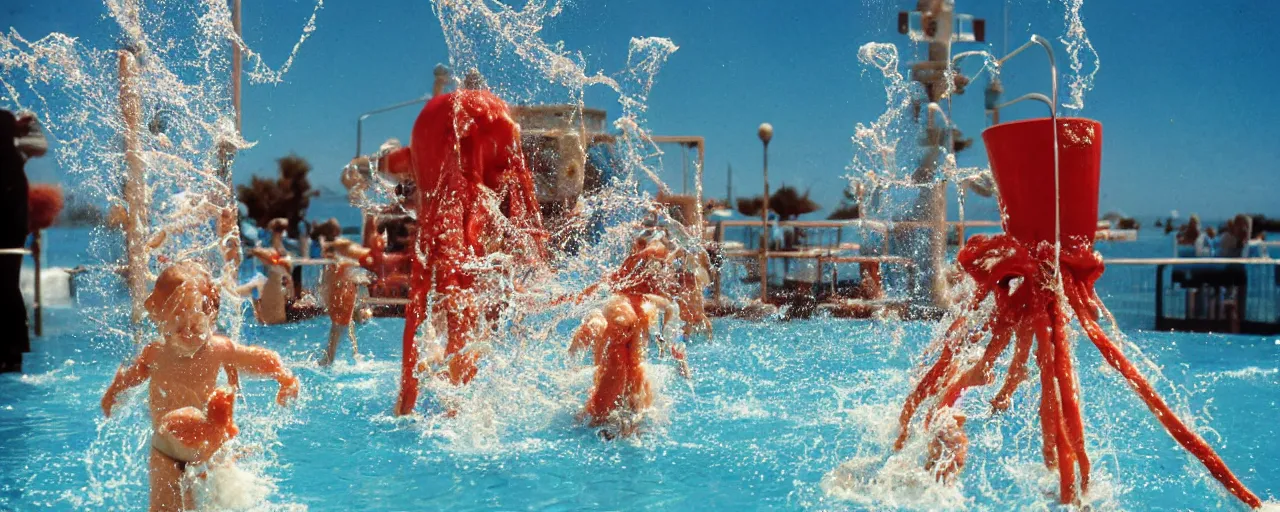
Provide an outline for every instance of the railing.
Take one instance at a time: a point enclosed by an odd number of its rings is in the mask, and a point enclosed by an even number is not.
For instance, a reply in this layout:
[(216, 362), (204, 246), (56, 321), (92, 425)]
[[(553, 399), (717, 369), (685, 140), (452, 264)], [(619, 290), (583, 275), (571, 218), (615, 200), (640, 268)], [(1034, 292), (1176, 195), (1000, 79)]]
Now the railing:
[[(783, 260), (783, 282), (791, 275), (792, 260), (812, 260), (813, 267), (804, 280), (814, 282), (814, 294), (821, 294), (828, 275), (830, 277), (831, 293), (835, 293), (840, 281), (840, 265), (857, 265), (861, 278), (873, 280), (868, 285), (875, 290), (883, 290), (882, 264), (899, 267), (905, 280), (913, 285), (918, 271), (914, 261), (908, 258), (890, 255), (891, 232), (896, 229), (936, 229), (939, 223), (915, 221), (890, 222), (864, 219), (846, 220), (800, 221), (774, 221), (767, 223), (769, 229), (791, 230), (793, 239), (788, 242), (786, 235), (779, 249), (769, 249), (764, 267), (766, 275), (758, 277), (762, 282), (773, 275), (768, 263), (774, 260)], [(713, 278), (713, 296), (718, 301), (724, 296), (725, 278), (724, 268), (731, 259), (757, 259), (763, 257), (759, 243), (767, 238), (760, 234), (767, 226), (762, 220), (721, 220), (714, 223), (714, 239), (722, 249), (726, 262)], [(955, 227), (962, 234), (965, 227), (998, 227), (1001, 223), (994, 221), (949, 221), (941, 224), (947, 228)], [(729, 228), (744, 228), (740, 247), (726, 244)], [(853, 238), (846, 233), (846, 228), (873, 233), (880, 239), (869, 242), (866, 238)], [(771, 245), (778, 240), (776, 236), (767, 237)], [(872, 249), (871, 255), (863, 249)], [(803, 237), (798, 233), (804, 229)]]
[(1280, 333), (1280, 281), (1279, 260), (1266, 258), (1205, 258), (1116, 258), (1106, 260), (1107, 270), (1097, 284), (1100, 296), (1124, 329), (1184, 330), (1265, 334)]
[(33, 278), (33, 326), (34, 334), (38, 337), (42, 336), (43, 330), (43, 320), (41, 284), (41, 256), (40, 251), (42, 235), (41, 231), (35, 231), (31, 249), (21, 248), (14, 248), (0, 249), (0, 255), (17, 255), (21, 256), (32, 255), (34, 267)]

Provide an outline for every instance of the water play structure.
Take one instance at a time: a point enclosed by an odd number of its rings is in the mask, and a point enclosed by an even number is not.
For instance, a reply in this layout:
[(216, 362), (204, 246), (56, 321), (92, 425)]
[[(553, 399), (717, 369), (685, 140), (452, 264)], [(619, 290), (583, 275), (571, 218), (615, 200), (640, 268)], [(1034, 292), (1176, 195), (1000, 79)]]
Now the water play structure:
[[(1261, 507), (1261, 501), (1239, 481), (1203, 438), (1181, 421), (1098, 323), (1110, 315), (1093, 289), (1103, 270), (1103, 260), (1093, 249), (1103, 131), (1100, 123), (1086, 119), (1053, 117), (999, 124), (983, 132), (1006, 217), (1006, 234), (975, 237), (960, 253), (958, 262), (977, 286), (963, 313), (953, 321), (941, 341), (937, 359), (916, 385), (903, 406), (895, 449), (903, 448), (916, 410), (928, 400), (937, 399), (923, 415), (926, 425), (945, 414), (967, 389), (993, 382), (996, 362), (1012, 342), (1015, 348), (1006, 380), (991, 402), (997, 411), (1009, 407), (1010, 396), (1027, 377), (1026, 365), (1033, 353), (1041, 376), (1040, 421), (1045, 466), (1060, 473), (1060, 502), (1070, 504), (1089, 489), (1090, 461), (1086, 452), (1080, 383), (1076, 379), (1068, 324), (1073, 317), (1107, 362), (1118, 371), (1179, 444), (1196, 456), (1222, 485), (1251, 508)], [(993, 297), (995, 309), (985, 312), (981, 302)], [(979, 358), (964, 354), (985, 345)]]
[(418, 363), (417, 330), (433, 312), (428, 311), (428, 292), (434, 292), (444, 312), (447, 335), (448, 380), (455, 384), (465, 384), (475, 376), (477, 352), (465, 350), (480, 326), (481, 315), (495, 305), (476, 292), (480, 273), (471, 267), (493, 253), (502, 252), (514, 258), (509, 264), (497, 263), (488, 272), (503, 273), (507, 265), (537, 265), (545, 260), (545, 235), (530, 173), (520, 149), (519, 129), (503, 101), (485, 90), (463, 89), (433, 98), (427, 103), (415, 124), (410, 145), (385, 155), (385, 171), (392, 174), (412, 174), (419, 192), (416, 200), (419, 219), (416, 252), (423, 255), (413, 262), (403, 341), (401, 389), (397, 410), (400, 415), (413, 411), (418, 391)]
[[(438, 66), (431, 94), (359, 116), (356, 155), (341, 175), (366, 253), (311, 258), (241, 236), (230, 190), (235, 154), (252, 146), (239, 132), (240, 60), (269, 82), (282, 74), (265, 68), (241, 37), (238, 3), (203, 2), (186, 12), (173, 0), (106, 3), (125, 40), (123, 49), (92, 50), (66, 37), (30, 42), (0, 35), (0, 68), (36, 76), (14, 88), (59, 86), (72, 106), (40, 100), (76, 174), (125, 216), (119, 228), (46, 233), (99, 258), (77, 271), (81, 295), (51, 310), (28, 376), (1, 380), (0, 508), (125, 509), (145, 500), (152, 419), (142, 398), (122, 393), (110, 419), (91, 415), (119, 360), (131, 360), (157, 330), (140, 306), (160, 271), (178, 261), (194, 261), (212, 275), (226, 344), (276, 351), (302, 394), (292, 410), (261, 406), (286, 389), (249, 383), (187, 412), (235, 428), (213, 433), (224, 450), (192, 467), (188, 485), (208, 508), (343, 509), (1023, 509), (1063, 504), (1081, 509), (1259, 507), (1274, 494), (1279, 455), (1272, 423), (1277, 386), (1272, 339), (1233, 339), (1110, 329), (1099, 241), (1115, 235), (1097, 224), (1103, 126), (1095, 120), (1058, 114), (1056, 66), (1053, 94), (1023, 96), (1050, 104), (1050, 117), (1012, 120), (998, 80), (1010, 58), (1028, 48), (1056, 46), (1040, 36), (998, 60), (989, 49), (951, 54), (952, 43), (981, 43), (990, 35), (985, 20), (958, 13), (951, 0), (920, 0), (897, 20), (924, 60), (899, 67), (895, 45), (869, 42), (857, 57), (885, 77), (886, 116), (856, 129), (850, 174), (864, 215), (853, 220), (780, 220), (770, 214), (769, 152), (790, 135), (784, 124), (760, 126), (764, 206), (749, 219), (709, 216), (702, 187), (705, 139), (649, 134), (642, 115), (670, 115), (645, 103), (656, 73), (676, 45), (662, 38), (632, 38), (621, 72), (597, 72), (584, 55), (543, 39), (544, 24), (572, 5), (538, 0), (517, 7), (487, 0), (434, 0), (456, 78)], [(257, 252), (274, 265), (344, 276), (362, 266), (374, 275), (360, 293), (344, 283), (335, 318), (258, 325), (235, 290), (250, 273), (240, 261)], [(951, 102), (983, 73), (989, 77), (984, 109), (993, 123), (982, 135), (991, 170), (961, 167), (954, 156), (968, 143), (950, 117)], [(988, 179), (1003, 216), (999, 222), (947, 216), (946, 192)], [(365, 120), (398, 107), (421, 108), (405, 139), (365, 148)], [(316, 359), (326, 337), (359, 324), (359, 356)], [(1064, 45), (1080, 47), (1079, 0), (1068, 0)], [(587, 87), (619, 96), (617, 109), (587, 107)], [(983, 72), (966, 77), (958, 67), (964, 57), (982, 57)], [(194, 423), (169, 425), (181, 437), (207, 437)], [(725, 318), (698, 316), (703, 301)], [(569, 354), (592, 348), (589, 364)], [(1168, 444), (1167, 431), (1195, 460)], [(1127, 259), (1107, 258), (1111, 273)], [(1155, 416), (1131, 414), (1141, 403)], [(1098, 350), (1075, 350), (1085, 338)]]

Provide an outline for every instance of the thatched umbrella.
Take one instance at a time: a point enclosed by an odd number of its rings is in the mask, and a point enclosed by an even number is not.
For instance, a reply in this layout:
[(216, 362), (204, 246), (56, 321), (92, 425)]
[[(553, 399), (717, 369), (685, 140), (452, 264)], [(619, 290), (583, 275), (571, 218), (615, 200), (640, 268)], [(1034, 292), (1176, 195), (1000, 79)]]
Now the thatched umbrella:
[(801, 215), (812, 213), (820, 210), (821, 206), (809, 198), (808, 190), (802, 195), (793, 187), (782, 185), (770, 198), (771, 210), (777, 214), (781, 220), (792, 220), (797, 218)]
[[(784, 185), (771, 195), (769, 201), (770, 211), (774, 212), (783, 221), (792, 220), (802, 215), (819, 211), (822, 207), (810, 199), (807, 191), (802, 195), (793, 187)], [(760, 215), (764, 202), (760, 196), (737, 199), (737, 209), (743, 215), (752, 217)]]
[(754, 197), (739, 197), (736, 202), (738, 211), (745, 216), (752, 217), (760, 215), (763, 204), (763, 199), (759, 196)]

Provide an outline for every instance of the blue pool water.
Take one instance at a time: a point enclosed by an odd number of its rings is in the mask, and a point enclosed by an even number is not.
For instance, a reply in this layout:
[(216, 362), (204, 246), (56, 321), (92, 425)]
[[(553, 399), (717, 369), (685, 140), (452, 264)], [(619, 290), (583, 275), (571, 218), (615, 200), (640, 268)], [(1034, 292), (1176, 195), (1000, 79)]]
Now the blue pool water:
[[(717, 342), (693, 346), (688, 353), (696, 375), (691, 389), (674, 377), (666, 362), (654, 362), (659, 399), (650, 430), (636, 441), (606, 442), (573, 422), (590, 382), (590, 369), (562, 355), (574, 322), (562, 321), (545, 337), (507, 336), (496, 342), (479, 378), (465, 391), (431, 388), (421, 418), (395, 419), (390, 414), (397, 378), (399, 320), (379, 319), (359, 329), (364, 361), (352, 364), (349, 351), (333, 369), (319, 369), (311, 362), (326, 337), (328, 324), (321, 319), (283, 327), (246, 327), (245, 340), (278, 350), (303, 381), (301, 400), (288, 410), (273, 405), (274, 382), (250, 381), (236, 414), (243, 433), (231, 450), (244, 453), (237, 472), (212, 473), (205, 483), (220, 500), (266, 510), (642, 510), (821, 510), (965, 507), (990, 510), (1047, 507), (1056, 484), (1040, 470), (1035, 385), (1021, 387), (1012, 412), (995, 418), (985, 411), (982, 394), (962, 400), (971, 413), (969, 462), (958, 490), (922, 483), (895, 483), (888, 473), (868, 488), (823, 488), (824, 476), (848, 460), (869, 475), (887, 463), (896, 414), (935, 326), (921, 323), (817, 320), (787, 323), (716, 322)], [(97, 401), (116, 367), (132, 351), (127, 340), (100, 327), (81, 310), (51, 310), (47, 336), (35, 342), (26, 376), (0, 375), (0, 510), (134, 510), (144, 504), (147, 421), (142, 394), (132, 395), (109, 421), (102, 419)], [(1280, 380), (1280, 341), (1253, 337), (1132, 332), (1129, 336), (1168, 377), (1159, 387), (1186, 411), (1242, 479), (1264, 498), (1280, 495), (1280, 444), (1275, 443)], [(1183, 453), (1087, 344), (1078, 348), (1090, 454), (1095, 458), (1093, 505), (1100, 509), (1193, 510), (1237, 507), (1195, 461)], [(456, 419), (435, 419), (441, 393), (462, 410)]]

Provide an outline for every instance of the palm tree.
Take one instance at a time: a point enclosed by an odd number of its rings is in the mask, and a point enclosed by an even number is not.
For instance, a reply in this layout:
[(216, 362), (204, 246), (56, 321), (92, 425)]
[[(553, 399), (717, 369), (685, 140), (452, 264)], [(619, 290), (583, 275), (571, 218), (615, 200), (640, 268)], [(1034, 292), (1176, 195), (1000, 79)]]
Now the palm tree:
[(260, 227), (265, 226), (274, 218), (286, 218), (289, 222), (288, 237), (297, 238), (299, 227), (309, 207), (311, 198), (319, 195), (318, 191), (312, 191), (308, 178), (311, 166), (306, 160), (296, 155), (292, 154), (277, 160), (279, 177), (274, 180), (254, 176), (249, 186), (241, 185), (237, 187), (238, 200), (246, 205), (249, 217)]

